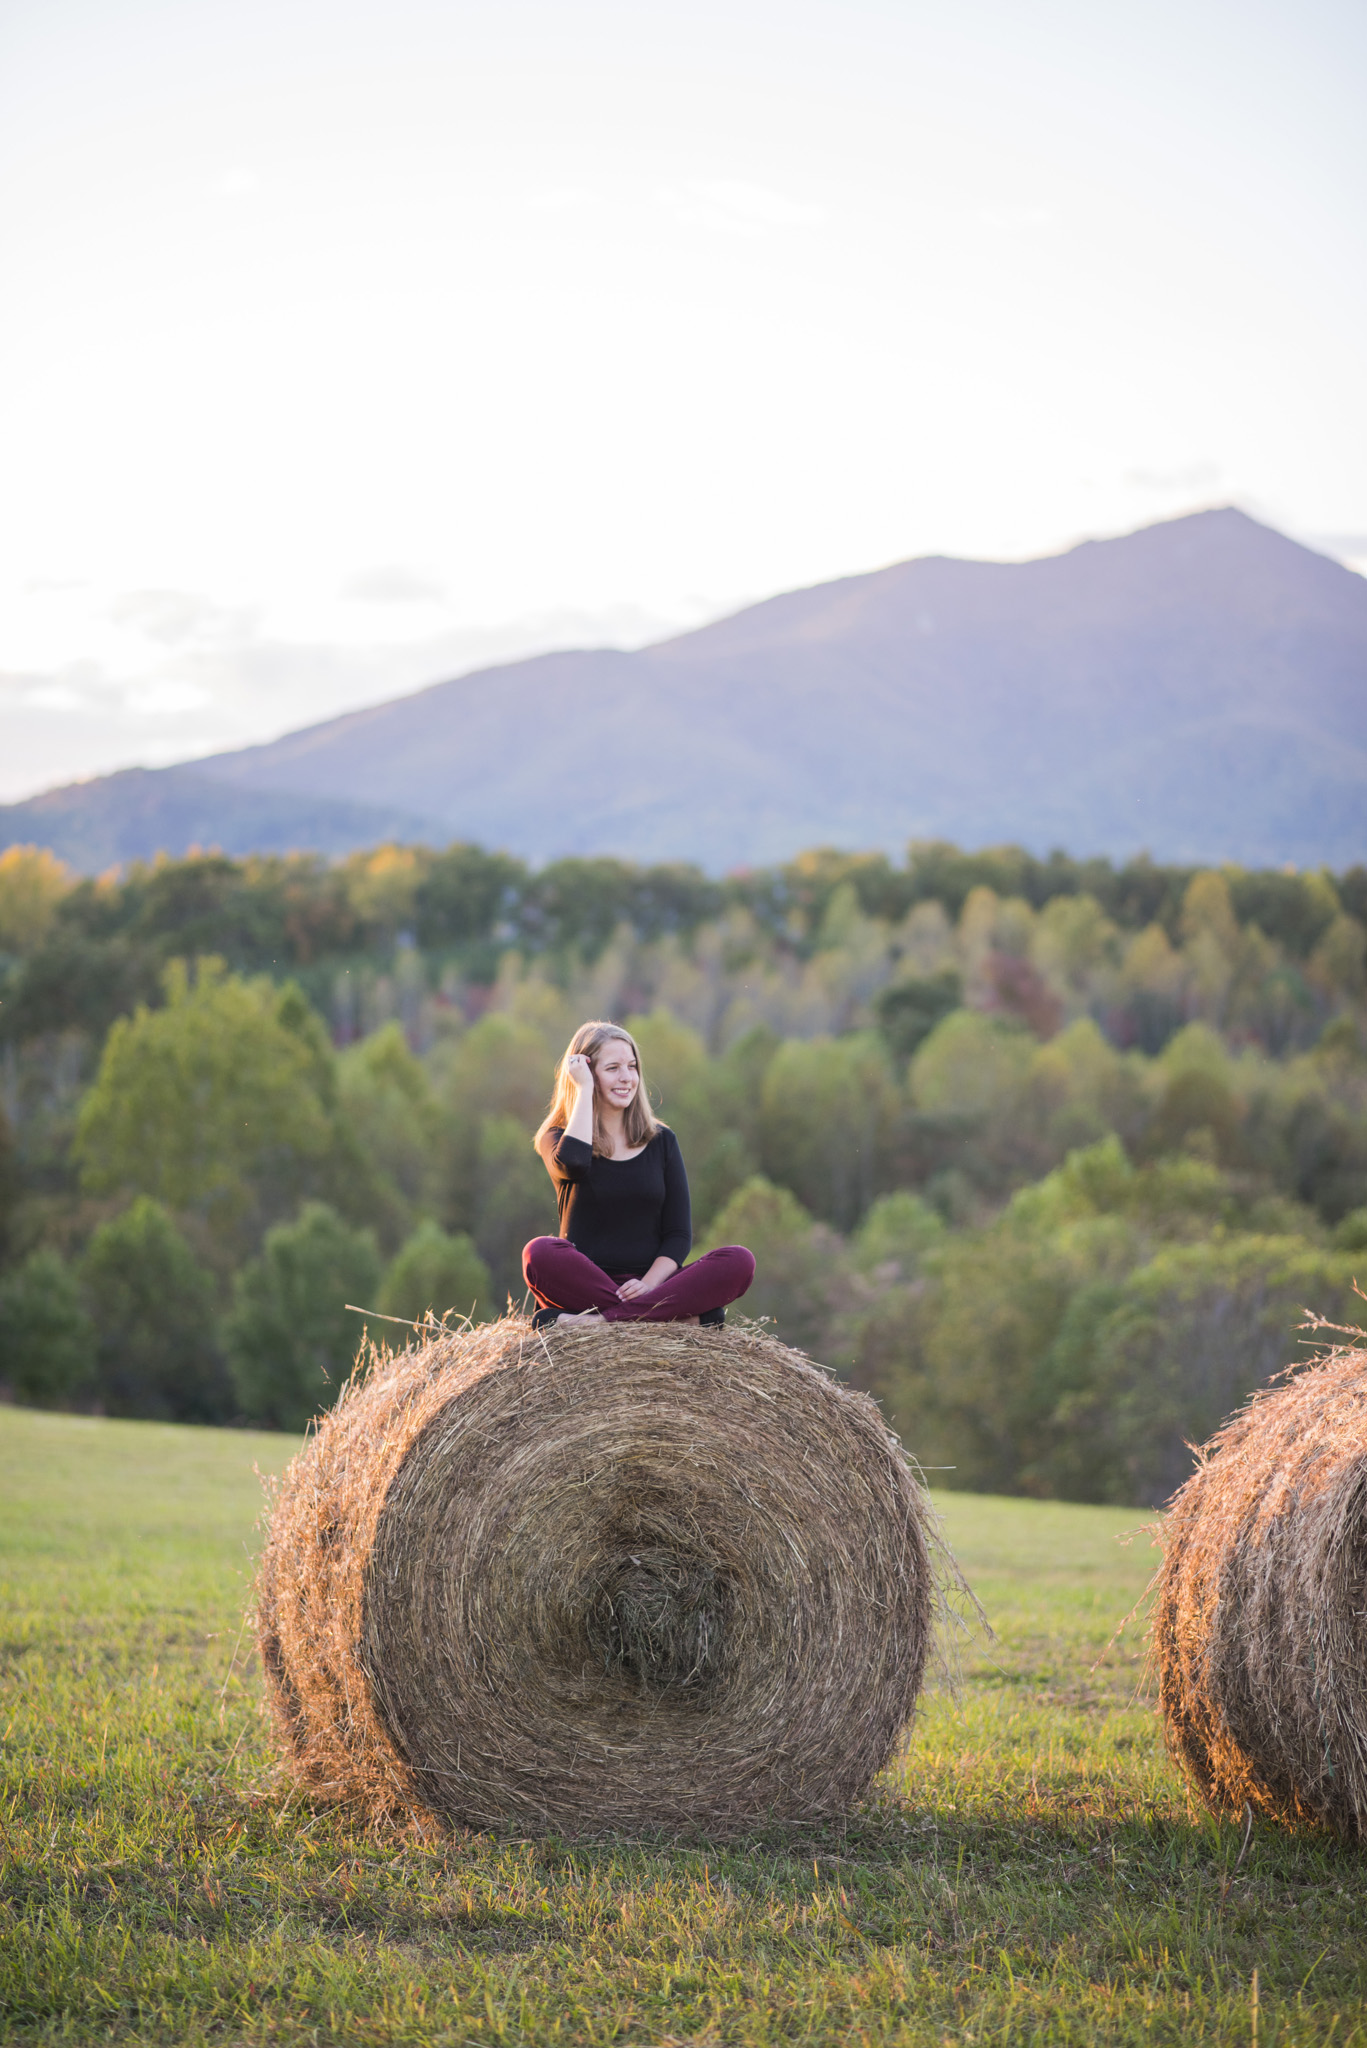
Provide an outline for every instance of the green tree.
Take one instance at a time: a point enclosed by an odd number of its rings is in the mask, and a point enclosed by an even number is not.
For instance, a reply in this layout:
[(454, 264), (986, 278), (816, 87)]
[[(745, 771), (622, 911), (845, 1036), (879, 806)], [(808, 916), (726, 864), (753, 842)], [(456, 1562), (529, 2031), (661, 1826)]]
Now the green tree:
[(1180, 927), (1185, 945), (1189, 950), (1207, 939), (1215, 946), (1227, 965), (1237, 952), (1241, 934), (1227, 879), (1215, 871), (1205, 870), (1196, 874), (1188, 885), (1183, 898)]
[(1245, 1398), (1299, 1356), (1297, 1330), (1307, 1309), (1343, 1324), (1351, 1316), (1353, 1258), (1312, 1247), (1301, 1238), (1234, 1234), (1204, 1243), (1165, 1246), (1117, 1285), (1095, 1286), (1080, 1295), (1058, 1338), (1054, 1360), (1061, 1386), (1053, 1420), (1057, 1449), (1050, 1463), (1051, 1488), (1071, 1497), (1155, 1506), (1163, 1504), (1194, 1469), (1190, 1444), (1203, 1442)]
[(913, 1059), (909, 1076), (912, 1096), (917, 1108), (937, 1115), (994, 1120), (1010, 1117), (1017, 1109), (1036, 1048), (1034, 1040), (1019, 1026), (1005, 1024), (985, 1015), (961, 1009), (949, 1014), (928, 1036)]
[(885, 1397), (911, 1447), (926, 1463), (953, 1467), (950, 1484), (982, 1490), (1146, 1504), (1164, 1498), (1191, 1467), (1185, 1443), (1207, 1437), (1234, 1405), (1295, 1352), (1291, 1332), (1300, 1304), (1343, 1319), (1352, 1257), (1328, 1252), (1293, 1230), (1305, 1213), (1200, 1159), (1179, 1156), (1135, 1167), (1113, 1137), (1070, 1156), (1061, 1168), (1017, 1194), (992, 1226), (948, 1236), (921, 1258), (925, 1285), (895, 1286), (856, 1321), (856, 1375)]
[(834, 1233), (813, 1218), (787, 1189), (777, 1187), (760, 1176), (754, 1176), (732, 1196), (712, 1225), (705, 1248), (728, 1244), (742, 1244), (756, 1256), (756, 1273), (752, 1287), (733, 1312), (747, 1316), (772, 1318), (783, 1341), (818, 1356), (824, 1353), (835, 1319), (848, 1302), (848, 1267), (843, 1246)]
[(944, 1019), (930, 1034), (911, 1061), (908, 1078), (920, 1178), (942, 1191), (953, 1214), (971, 1214), (984, 1197), (992, 1202), (1046, 1170), (1058, 1156), (1050, 1141), (1048, 1102), (1053, 1089), (1047, 1080), (1032, 1088), (1036, 1059), (1054, 1049), (1040, 1044), (1020, 1023), (960, 1008)]
[(1294, 959), (1305, 959), (1341, 909), (1339, 896), (1331, 879), (1325, 872), (1282, 870), (1247, 871), (1228, 867), (1224, 872), (1234, 911), (1241, 921), (1253, 924), (1288, 950)]
[(558, 1231), (557, 1209), (552, 1185), (541, 1157), (533, 1150), (526, 1127), (513, 1116), (486, 1119), (481, 1128), (477, 1170), (477, 1194), (474, 1242), (490, 1273), (494, 1301), (501, 1306), (508, 1295), (520, 1300), (525, 1290), (521, 1261), (524, 1245), (534, 1237)]
[(1117, 1132), (1130, 1144), (1136, 1140), (1150, 1111), (1143, 1062), (1115, 1050), (1090, 1017), (1078, 1019), (1033, 1053), (1026, 1079), (1023, 1114), (1039, 1141), (1042, 1169), (1059, 1164), (1069, 1153)]
[(326, 1040), (298, 990), (228, 975), (219, 961), (201, 959), (193, 979), (184, 963), (172, 962), (164, 974), (166, 1006), (114, 1022), (93, 1085), (81, 1106), (74, 1148), (84, 1187), (93, 1194), (144, 1193), (171, 1210), (196, 1214), (213, 1231), (241, 1244), (256, 1217), (292, 1204), (320, 1174), (337, 1142), (331, 1102), (334, 1086)]
[(23, 1193), (23, 1179), (18, 1148), (10, 1121), (3, 1106), (0, 1104), (0, 1266), (4, 1263), (9, 1251), (12, 1215)]
[(876, 998), (873, 1007), (877, 1023), (894, 1060), (907, 1062), (938, 1024), (961, 1005), (963, 997), (962, 977), (951, 967), (932, 976), (906, 977), (885, 987)]
[(1073, 1014), (1087, 1007), (1099, 974), (1120, 964), (1119, 933), (1094, 896), (1086, 892), (1073, 896), (1057, 896), (1049, 902), (1038, 919), (1031, 948), (1032, 959), (1049, 986)]
[(41, 1407), (60, 1407), (93, 1394), (95, 1370), (95, 1332), (80, 1297), (76, 1276), (54, 1248), (38, 1248), (0, 1281), (0, 1376), (20, 1403)]
[(81, 1265), (82, 1289), (97, 1331), (98, 1390), (105, 1409), (112, 1414), (191, 1422), (222, 1422), (231, 1412), (232, 1396), (217, 1341), (215, 1283), (162, 1206), (144, 1195), (94, 1233)]
[[(1220, 1036), (1207, 1025), (1194, 1022), (1176, 1034), (1165, 1049), (1156, 1069), (1167, 1082), (1143, 1140), (1143, 1149), (1151, 1155), (1187, 1149), (1225, 1164), (1240, 1163), (1242, 1107), (1233, 1089), (1234, 1069)], [(1203, 881), (1220, 879), (1202, 876)]]
[(1156, 1154), (1185, 1149), (1227, 1164), (1238, 1163), (1240, 1156), (1240, 1107), (1230, 1088), (1217, 1076), (1194, 1067), (1175, 1074), (1168, 1084), (1144, 1139), (1146, 1150)]
[(1045, 1364), (1076, 1286), (1124, 1255), (1125, 1228), (1108, 1220), (1096, 1241), (1081, 1241), (1090, 1226), (1073, 1224), (1064, 1231), (1039, 1234), (1005, 1220), (993, 1231), (958, 1235), (943, 1254), (927, 1319), (923, 1357), (928, 1378), (919, 1409), (922, 1433), (916, 1455), (952, 1469), (953, 1486), (993, 1493), (1019, 1492), (1051, 1443), (1052, 1385), (1044, 1378)]
[[(454, 1042), (441, 1046), (431, 1060), (440, 1113), (437, 1169), (441, 1219), (449, 1230), (470, 1232), (479, 1241), (478, 1216), (490, 1192), (489, 1162), (482, 1152), (481, 1134), (486, 1119), (510, 1118), (521, 1128), (523, 1146), (531, 1158), (531, 1136), (541, 1119), (550, 1096), (554, 1061), (539, 1030), (501, 1014), (486, 1016)], [(549, 1186), (543, 1165), (535, 1163), (544, 1183)]]
[(1229, 1195), (1226, 1180), (1207, 1164), (1183, 1159), (1136, 1171), (1114, 1136), (1071, 1156), (1047, 1178), (1016, 1193), (1004, 1213), (986, 1229), (951, 1234), (927, 1258), (928, 1286), (904, 1319), (904, 1336), (881, 1302), (859, 1327), (860, 1371), (875, 1376), (918, 1457), (952, 1469), (951, 1485), (990, 1491), (1073, 1492), (1077, 1476), (1064, 1480), (1056, 1418), (1060, 1405), (1080, 1382), (1056, 1347), (1078, 1291), (1120, 1281), (1164, 1238), (1211, 1231)]
[(405, 1233), (415, 1214), (429, 1208), (437, 1192), (438, 1168), (434, 1139), (439, 1111), (425, 1068), (410, 1050), (400, 1025), (393, 1021), (343, 1053), (337, 1063), (340, 1100), (351, 1133), (377, 1176), (381, 1176), (391, 1191), (395, 1213), (402, 1216)]
[(417, 1322), (431, 1310), (439, 1319), (450, 1310), (482, 1320), (497, 1312), (489, 1270), (468, 1234), (449, 1235), (429, 1218), (410, 1236), (388, 1267), (380, 1289), (378, 1305), (383, 1313)]
[(352, 1228), (328, 1205), (310, 1201), (293, 1222), (278, 1225), (266, 1234), (262, 1254), (237, 1275), (233, 1305), (225, 1325), (225, 1340), (234, 1386), (245, 1419), (266, 1427), (292, 1431), (303, 1429), (314, 1414), (331, 1405), (350, 1371), (362, 1331), (362, 1320), (347, 1310), (346, 1303), (371, 1308), (380, 1284), (380, 1260), (372, 1234)]
[(587, 960), (597, 959), (619, 925), (631, 920), (634, 893), (641, 871), (626, 862), (607, 857), (589, 858), (570, 856), (548, 864), (523, 886), (519, 923), (540, 948), (556, 952), (574, 950)]
[(1367, 1252), (1367, 1207), (1361, 1207), (1350, 1212), (1338, 1222), (1333, 1234), (1333, 1245), (1338, 1251), (1362, 1253)]
[(1340, 914), (1332, 922), (1316, 950), (1311, 962), (1312, 972), (1332, 999), (1360, 1004), (1367, 993), (1367, 931), (1358, 919)]
[(678, 1133), (680, 1105), (706, 1075), (711, 1063), (701, 1034), (661, 1006), (650, 1014), (629, 1016), (624, 1022), (636, 1040), (652, 1106)]
[(638, 1041), (652, 1106), (677, 1135), (688, 1175), (695, 1228), (713, 1216), (755, 1169), (754, 1150), (748, 1134), (757, 1121), (758, 1104), (744, 1101), (745, 1082), (739, 1059), (710, 1060), (700, 1034), (659, 1008), (648, 1016), (627, 1018), (627, 1026)]
[(487, 853), (477, 846), (456, 843), (434, 857), (416, 892), (416, 933), (422, 946), (440, 947), (469, 944), (490, 938), (497, 923), (526, 881), (526, 866), (508, 855)]
[(886, 1183), (901, 1125), (903, 1105), (880, 1038), (870, 1031), (835, 1040), (786, 1041), (765, 1072), (761, 1103), (761, 1153), (767, 1177), (791, 1190), (810, 1211), (838, 1229), (851, 1230)]
[(945, 1240), (945, 1225), (939, 1213), (922, 1198), (904, 1189), (883, 1197), (872, 1206), (851, 1243), (851, 1253), (859, 1270), (866, 1273), (888, 1272), (890, 1278), (914, 1279), (927, 1253), (939, 1248)]
[(159, 964), (153, 952), (120, 935), (107, 940), (67, 929), (59, 906), (57, 923), (8, 986), (0, 1016), (0, 1037), (17, 1044), (63, 1031), (80, 1031), (98, 1044), (114, 1020), (139, 1002), (155, 998)]
[(829, 1359), (858, 1386), (874, 1395), (913, 1453), (919, 1451), (924, 1400), (924, 1345), (928, 1268), (933, 1268), (948, 1238), (943, 1218), (924, 1199), (908, 1191), (898, 1191), (876, 1201), (847, 1247), (854, 1277), (848, 1306), (831, 1333)]

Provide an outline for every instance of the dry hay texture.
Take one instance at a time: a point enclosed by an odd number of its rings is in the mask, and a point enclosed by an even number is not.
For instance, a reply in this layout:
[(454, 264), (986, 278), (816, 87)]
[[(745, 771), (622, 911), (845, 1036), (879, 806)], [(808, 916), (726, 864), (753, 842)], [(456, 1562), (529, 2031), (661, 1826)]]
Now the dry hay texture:
[(375, 1354), (291, 1465), (276, 1501), (258, 1582), (259, 1645), (286, 1766), (310, 1793), (359, 1803), (377, 1820), (579, 1834), (667, 1832), (723, 1837), (760, 1826), (816, 1823), (845, 1813), (900, 1748), (922, 1682), (937, 1601), (932, 1515), (923, 1491), (873, 1403), (758, 1329), (623, 1323), (537, 1332), (512, 1316), (492, 1325), (442, 1333), (399, 1355)]
[(1359, 1842), (1367, 1837), (1367, 1350), (1345, 1349), (1298, 1371), (1282, 1388), (1259, 1395), (1212, 1439), (1196, 1472), (1178, 1493), (1162, 1531), (1164, 1558), (1157, 1577), (1151, 1642), (1169, 1748), (1202, 1798), (1216, 1811), (1256, 1810), (1292, 1825), (1320, 1822)]

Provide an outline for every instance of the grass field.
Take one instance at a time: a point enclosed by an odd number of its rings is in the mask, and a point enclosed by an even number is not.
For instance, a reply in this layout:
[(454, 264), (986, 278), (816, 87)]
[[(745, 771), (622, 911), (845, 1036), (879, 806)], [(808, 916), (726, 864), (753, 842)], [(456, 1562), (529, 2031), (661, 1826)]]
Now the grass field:
[(287, 1796), (273, 1781), (243, 1617), (261, 1496), (252, 1465), (277, 1470), (293, 1447), (282, 1438), (71, 1418), (0, 1409), (0, 1577), (3, 1581), (3, 1897), (0, 1901), (0, 2039), (236, 2043), (845, 2043), (1221, 2041), (1272, 2044), (1367, 2041), (1367, 1858), (1329, 1842), (1256, 1829), (1240, 1866), (1241, 1830), (1194, 1815), (1162, 1752), (1154, 1714), (1134, 1697), (1141, 1667), (1132, 1629), (1094, 1672), (1092, 1665), (1144, 1586), (1154, 1559), (1146, 1539), (1115, 1541), (1140, 1514), (942, 1495), (949, 1536), (998, 1633), (966, 1653), (963, 1697), (928, 1701), (905, 1768), (848, 1828), (796, 1845), (759, 1841), (738, 1849), (577, 1847), (555, 1840), (385, 1840)]

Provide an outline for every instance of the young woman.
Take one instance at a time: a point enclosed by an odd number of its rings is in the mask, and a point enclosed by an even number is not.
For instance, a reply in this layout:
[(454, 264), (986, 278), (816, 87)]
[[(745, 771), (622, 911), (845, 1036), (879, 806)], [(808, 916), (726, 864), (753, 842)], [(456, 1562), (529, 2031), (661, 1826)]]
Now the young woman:
[(537, 1325), (590, 1319), (723, 1322), (725, 1306), (747, 1292), (756, 1264), (749, 1250), (735, 1246), (714, 1249), (685, 1268), (691, 1241), (690, 1191), (674, 1132), (653, 1117), (643, 1083), (638, 1050), (630, 1034), (617, 1025), (596, 1020), (579, 1027), (559, 1064), (551, 1107), (534, 1140), (556, 1187), (561, 1235), (534, 1239), (523, 1250), (524, 1277), (538, 1304)]

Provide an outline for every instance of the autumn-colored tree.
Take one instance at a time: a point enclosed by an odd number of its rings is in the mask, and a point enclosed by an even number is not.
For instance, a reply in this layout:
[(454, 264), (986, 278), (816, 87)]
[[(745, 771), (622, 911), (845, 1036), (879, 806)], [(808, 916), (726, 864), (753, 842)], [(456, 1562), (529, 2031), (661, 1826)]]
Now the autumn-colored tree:
[(0, 854), (0, 954), (26, 955), (34, 951), (51, 930), (59, 903), (72, 887), (76, 879), (64, 863), (46, 849), (30, 845), (12, 846)]

